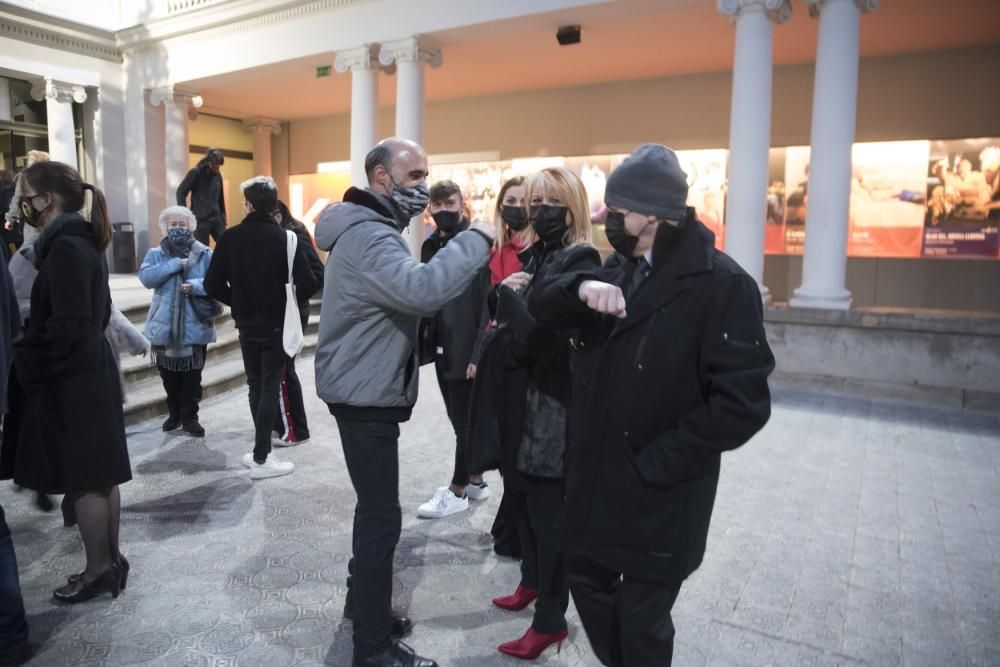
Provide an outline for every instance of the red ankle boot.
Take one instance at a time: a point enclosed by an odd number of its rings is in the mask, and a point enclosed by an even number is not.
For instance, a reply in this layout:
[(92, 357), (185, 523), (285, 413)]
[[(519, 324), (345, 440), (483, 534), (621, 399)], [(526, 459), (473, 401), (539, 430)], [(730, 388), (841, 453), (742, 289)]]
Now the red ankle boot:
[(548, 647), (553, 644), (557, 644), (557, 653), (561, 651), (561, 643), (568, 635), (567, 628), (556, 634), (547, 634), (539, 632), (530, 627), (522, 638), (498, 646), (499, 651), (513, 657), (525, 660), (535, 660)]
[(519, 585), (512, 595), (494, 598), (492, 601), (494, 605), (509, 611), (521, 611), (538, 597), (538, 590)]

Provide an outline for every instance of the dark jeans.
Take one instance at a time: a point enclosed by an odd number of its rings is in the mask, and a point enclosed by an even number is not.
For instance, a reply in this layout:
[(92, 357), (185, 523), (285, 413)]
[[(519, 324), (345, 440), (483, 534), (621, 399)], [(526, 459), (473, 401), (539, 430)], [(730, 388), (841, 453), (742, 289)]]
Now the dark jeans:
[(28, 640), (28, 629), (20, 586), (16, 557), (10, 531), (5, 519), (4, 509), (0, 505), (0, 653)]
[(522, 586), (539, 590), (532, 626), (537, 631), (548, 634), (554, 634), (566, 629), (565, 613), (568, 607), (569, 593), (560, 541), (564, 505), (562, 480), (541, 478), (523, 475), (525, 494), (519, 499), (511, 499), (524, 504), (516, 514), (522, 555)]
[(614, 667), (669, 667), (672, 660), (674, 629), (670, 612), (680, 591), (663, 584), (649, 581), (611, 570), (588, 558), (576, 555), (567, 555), (566, 564), (573, 598), (593, 650), (602, 663)]
[(213, 238), (217, 243), (222, 234), (227, 228), (225, 221), (220, 218), (201, 218), (197, 220), (196, 228), (193, 234), (194, 238), (205, 245), (209, 245), (209, 237)]
[(282, 372), (278, 400), (277, 416), (275, 421), (274, 430), (294, 441), (306, 440), (310, 437), (305, 408), (302, 387), (295, 368), (295, 358), (285, 356), (285, 366)]
[(400, 537), (402, 521), (398, 490), (399, 482), (398, 440), (400, 431), (397, 423), (352, 420), (337, 418), (347, 468), (357, 496), (352, 538), (353, 550), (352, 594), (354, 611), (353, 634), (355, 659), (362, 659), (389, 646), (393, 621), (391, 609), (394, 553)]
[[(468, 486), (470, 473), (466, 466), (466, 448), (468, 435), (473, 381), (469, 380), (446, 380), (438, 363), (435, 364), (439, 387), (445, 403), (448, 416), (452, 424), (456, 438), (455, 461), (452, 484), (458, 486)], [(477, 474), (482, 471), (470, 471)]]
[(251, 414), (255, 425), (255, 444), (253, 452), (254, 462), (264, 463), (271, 451), (271, 436), (276, 417), (277, 403), (275, 397), (278, 393), (286, 356), (283, 350), (281, 336), (277, 334), (266, 338), (245, 336), (240, 334), (240, 342), (249, 390), (249, 401)]
[[(199, 403), (202, 397), (202, 369), (194, 369), (187, 371), (172, 371), (159, 367), (159, 371), (163, 385), (167, 395), (168, 410), (171, 417), (180, 417), (184, 423), (197, 421), (199, 410)], [(203, 348), (202, 354), (206, 353)]]

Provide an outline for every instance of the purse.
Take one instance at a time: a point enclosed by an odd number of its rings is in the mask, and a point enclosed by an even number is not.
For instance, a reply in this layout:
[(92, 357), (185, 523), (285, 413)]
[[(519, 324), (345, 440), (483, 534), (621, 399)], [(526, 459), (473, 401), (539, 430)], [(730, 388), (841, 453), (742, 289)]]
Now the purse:
[(301, 351), (304, 345), (304, 337), (293, 278), (293, 265), (297, 247), (297, 236), (294, 231), (286, 230), (286, 249), (288, 268), (288, 278), (285, 286), (286, 298), (286, 303), (282, 337), (283, 348), (287, 356), (294, 357)]
[(197, 319), (204, 324), (207, 324), (218, 317), (223, 313), (223, 307), (221, 303), (210, 297), (196, 296), (189, 296), (189, 301)]

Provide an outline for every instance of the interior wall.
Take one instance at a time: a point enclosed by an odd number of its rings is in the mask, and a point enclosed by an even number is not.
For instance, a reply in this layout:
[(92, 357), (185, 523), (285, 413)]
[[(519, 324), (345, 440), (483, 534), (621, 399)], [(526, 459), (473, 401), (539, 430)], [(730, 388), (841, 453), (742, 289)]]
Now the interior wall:
[[(427, 104), (424, 143), (430, 153), (497, 152), (501, 158), (628, 152), (641, 142), (660, 142), (679, 149), (728, 147), (731, 72), (694, 75), (522, 92), (484, 97), (451, 99)], [(963, 49), (863, 59), (860, 68), (856, 141), (873, 141), (1000, 136), (1000, 87), (982, 84), (995, 78), (1000, 43)], [(1000, 261), (851, 259), (848, 268), (848, 282), (857, 304), (1000, 311), (1000, 303), (981, 286), (997, 284)], [(776, 66), (773, 79), (772, 146), (809, 145), (814, 65)], [(288, 170), (290, 174), (315, 172), (317, 163), (349, 159), (349, 113), (290, 122)], [(785, 295), (798, 285), (794, 258), (768, 259), (765, 280), (776, 294)], [(380, 136), (393, 132), (393, 108), (380, 109)], [(957, 281), (969, 288), (940, 291), (937, 285), (952, 285)]]

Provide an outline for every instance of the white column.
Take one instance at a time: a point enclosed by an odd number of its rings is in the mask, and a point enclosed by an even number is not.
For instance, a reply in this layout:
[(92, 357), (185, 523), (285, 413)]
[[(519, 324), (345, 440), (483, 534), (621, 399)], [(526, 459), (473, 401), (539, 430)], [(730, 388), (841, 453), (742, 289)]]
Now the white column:
[(100, 115), (101, 106), (100, 91), (97, 87), (87, 89), (87, 99), (84, 104), (83, 113), (84, 155), (84, 162), (81, 166), (80, 172), (86, 180), (97, 185), (103, 189), (107, 190), (104, 178), (103, 163), (104, 152), (102, 148), (103, 138), (103, 126)]
[(0, 121), (12, 121), (13, 119), (12, 113), (9, 80), (3, 77), (0, 77)]
[(54, 80), (50, 77), (34, 82), (31, 92), (32, 98), (38, 101), (46, 100), (47, 109), (47, 121), (49, 145), (49, 152), (51, 159), (67, 164), (78, 169), (78, 160), (72, 102), (81, 103), (86, 102), (87, 94), (84, 87)]
[[(386, 66), (395, 64), (397, 68), (396, 123), (396, 136), (412, 140), (422, 144), (423, 139), (424, 85), (424, 64), (428, 63), (433, 67), (439, 67), (442, 62), (441, 51), (421, 42), (420, 37), (412, 37), (403, 40), (382, 44), (379, 61)], [(413, 219), (405, 235), (414, 256), (419, 258), (421, 245), (423, 241), (423, 227), (421, 215)]]
[(374, 146), (377, 141), (378, 123), (378, 73), (381, 68), (376, 57), (376, 52), (370, 44), (361, 47), (337, 53), (334, 64), (335, 70), (340, 73), (351, 71), (352, 80), (350, 157), (352, 185), (361, 188), (366, 187), (368, 183), (364, 165), (367, 154)]
[(717, 7), (722, 14), (731, 16), (736, 28), (731, 112), (725, 250), (757, 281), (764, 301), (770, 301), (770, 291), (763, 283), (766, 199), (770, 137), (772, 86), (772, 21), (784, 22), (791, 16), (791, 8), (787, 0), (718, 0)]
[(253, 159), (254, 175), (272, 176), (271, 137), (280, 134), (281, 129), (280, 121), (261, 118), (243, 120), (243, 130), (252, 135), (253, 143)]
[(155, 107), (163, 104), (165, 116), (165, 136), (164, 147), (166, 176), (165, 180), (167, 201), (172, 202), (177, 188), (189, 170), (189, 161), (190, 147), (188, 121), (197, 118), (197, 108), (202, 106), (203, 100), (199, 95), (178, 89), (171, 85), (150, 90), (150, 104)]
[(846, 288), (846, 275), (852, 147), (855, 135), (859, 57), (860, 12), (874, 10), (879, 0), (806, 0), (813, 15), (819, 13), (819, 30), (812, 114), (810, 168), (802, 285), (796, 289), (789, 305), (795, 307), (847, 310), (851, 305), (851, 294)]

